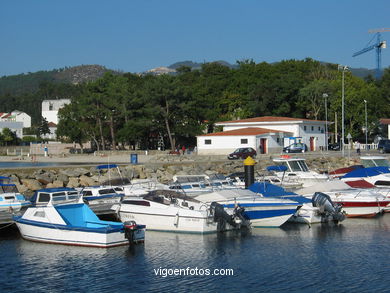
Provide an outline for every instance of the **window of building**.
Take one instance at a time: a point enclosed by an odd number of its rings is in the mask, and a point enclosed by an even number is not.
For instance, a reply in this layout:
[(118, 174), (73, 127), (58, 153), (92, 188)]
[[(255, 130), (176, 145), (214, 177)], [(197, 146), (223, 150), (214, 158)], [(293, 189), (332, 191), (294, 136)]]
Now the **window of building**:
[(305, 127), (304, 125), (304, 131), (308, 130), (307, 129), (306, 125)]
[(241, 139), (241, 144), (248, 144), (248, 139)]
[(211, 139), (207, 139), (203, 142), (207, 145), (211, 145), (211, 141), (212, 143)]
[(311, 126), (311, 131), (314, 131), (314, 126)]
[(54, 108), (53, 103), (49, 103), (49, 109), (51, 112)]
[(318, 127), (318, 131), (322, 130), (321, 129), (321, 127)]

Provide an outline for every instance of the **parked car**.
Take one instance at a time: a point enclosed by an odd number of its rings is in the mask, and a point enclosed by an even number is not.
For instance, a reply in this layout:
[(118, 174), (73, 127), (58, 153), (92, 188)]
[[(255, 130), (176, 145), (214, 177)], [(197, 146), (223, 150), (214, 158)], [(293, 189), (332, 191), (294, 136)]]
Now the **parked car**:
[(383, 139), (378, 142), (378, 149), (380, 153), (389, 153), (390, 151), (390, 140), (388, 139)]
[(89, 148), (85, 148), (82, 150), (79, 148), (70, 148), (69, 151), (69, 153), (74, 154), (90, 154), (95, 152), (95, 149)]
[(339, 151), (341, 148), (340, 143), (333, 143), (332, 145), (332, 143), (328, 145), (328, 150)]
[(283, 152), (288, 153), (302, 153), (307, 151), (308, 149), (306, 145), (307, 144), (301, 143), (295, 143), (283, 148)]
[(249, 156), (253, 158), (257, 155), (257, 153), (254, 149), (249, 147), (250, 148), (240, 148), (236, 149), (233, 153), (229, 154), (228, 157), (229, 160), (240, 159), (245, 159)]

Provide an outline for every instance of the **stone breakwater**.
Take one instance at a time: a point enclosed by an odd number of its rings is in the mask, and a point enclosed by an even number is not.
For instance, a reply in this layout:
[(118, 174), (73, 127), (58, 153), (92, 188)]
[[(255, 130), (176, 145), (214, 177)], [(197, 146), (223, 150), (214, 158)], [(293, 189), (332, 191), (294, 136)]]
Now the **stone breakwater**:
[[(210, 175), (219, 173), (226, 175), (244, 170), (243, 161), (239, 160), (235, 161), (230, 161), (213, 157), (183, 157), (170, 158), (158, 157), (145, 163), (136, 165), (122, 164), (119, 165), (121, 173), (123, 178), (148, 179), (155, 179), (162, 183), (167, 183), (171, 181), (174, 175), (192, 175), (203, 174)], [(95, 166), (81, 167), (70, 166), (64, 167), (26, 168), (1, 170), (0, 175), (11, 177), (21, 193), (30, 195), (36, 190), (53, 187), (77, 187), (98, 185), (110, 179), (119, 177), (117, 170), (112, 168), (110, 171), (105, 170), (99, 173)], [(323, 173), (331, 171), (338, 168), (358, 164), (357, 158), (352, 159), (328, 157), (329, 158), (305, 158), (310, 169)], [(256, 160), (255, 171), (258, 174), (266, 174), (265, 168), (272, 164), (272, 157), (262, 156)]]

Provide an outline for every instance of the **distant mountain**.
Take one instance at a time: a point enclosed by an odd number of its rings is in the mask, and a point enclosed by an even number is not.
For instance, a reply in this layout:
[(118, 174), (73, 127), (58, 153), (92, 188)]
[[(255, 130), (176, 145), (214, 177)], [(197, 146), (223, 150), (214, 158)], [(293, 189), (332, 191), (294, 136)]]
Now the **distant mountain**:
[[(168, 68), (177, 70), (176, 69), (182, 66), (186, 66), (191, 68), (194, 69), (201, 69), (201, 67), (203, 63), (199, 63), (191, 61), (180, 61), (182, 62), (177, 62), (169, 66), (168, 67)], [(225, 66), (232, 68), (237, 68), (237, 65), (233, 65), (225, 61), (221, 60), (217, 61), (213, 61), (213, 62), (218, 63)], [(209, 63), (208, 61), (207, 63)]]
[(20, 74), (18, 75), (4, 76), (0, 78), (0, 95), (7, 94), (20, 94), (28, 92), (34, 92), (38, 89), (40, 84), (44, 82), (63, 83), (67, 83), (78, 84), (83, 82), (96, 80), (108, 71), (112, 71), (100, 65), (79, 65), (81, 66), (69, 67), (47, 71), (39, 71), (34, 73)]
[(362, 78), (365, 78), (369, 76), (370, 75), (374, 77), (375, 79), (375, 69), (357, 68), (350, 68), (351, 73), (355, 76)]
[[(199, 63), (191, 61), (180, 61), (168, 66), (168, 68), (176, 70), (178, 68), (182, 66), (186, 66), (191, 68), (193, 70), (201, 69), (201, 67), (203, 63)], [(350, 68), (351, 73), (356, 76), (361, 78), (365, 78), (369, 76), (370, 75), (375, 76), (375, 69), (357, 68)], [(237, 65), (233, 65), (225, 61), (214, 61), (230, 68), (236, 68), (239, 66)], [(329, 62), (322, 62), (320, 63), (326, 64)]]

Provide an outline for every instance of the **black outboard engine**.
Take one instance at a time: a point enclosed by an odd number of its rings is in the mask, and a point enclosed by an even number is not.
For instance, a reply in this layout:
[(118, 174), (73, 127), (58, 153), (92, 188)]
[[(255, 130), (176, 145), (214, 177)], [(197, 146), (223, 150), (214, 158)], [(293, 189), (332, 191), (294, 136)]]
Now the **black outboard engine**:
[(249, 225), (247, 220), (244, 215), (244, 213), (245, 209), (239, 206), (237, 206), (234, 210), (232, 215), (231, 215), (227, 213), (222, 205), (216, 202), (212, 202), (210, 206), (210, 210), (211, 210), (214, 216), (213, 220), (217, 223), (217, 229), (219, 232), (226, 231), (226, 223), (230, 224), (232, 227), (239, 228), (242, 226)]
[(128, 239), (130, 245), (136, 244), (139, 243), (143, 243), (145, 238), (145, 230), (146, 226), (144, 225), (139, 225), (134, 221), (125, 221), (124, 224), (125, 238)]
[(318, 207), (322, 215), (323, 221), (328, 221), (331, 219), (336, 223), (345, 219), (345, 215), (342, 211), (342, 206), (338, 204), (334, 204), (331, 199), (327, 194), (320, 192), (315, 192), (315, 193), (312, 198), (312, 201), (313, 207)]

